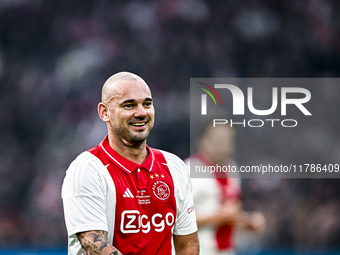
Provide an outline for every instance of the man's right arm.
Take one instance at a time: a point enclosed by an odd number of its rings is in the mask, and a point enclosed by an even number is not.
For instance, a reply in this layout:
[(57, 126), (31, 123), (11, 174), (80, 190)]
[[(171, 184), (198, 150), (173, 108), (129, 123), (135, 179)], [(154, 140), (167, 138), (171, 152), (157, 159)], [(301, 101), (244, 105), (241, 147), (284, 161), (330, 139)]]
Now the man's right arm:
[(209, 226), (220, 226), (224, 224), (236, 225), (239, 220), (242, 211), (241, 209), (241, 205), (240, 201), (234, 200), (232, 201), (228, 201), (224, 203), (222, 207), (215, 211), (207, 215), (200, 215), (199, 213), (196, 215), (198, 227)]
[(92, 230), (94, 231), (89, 231), (78, 233), (77, 232), (77, 236), (81, 244), (82, 250), (84, 255), (94, 255), (92, 254), (101, 255), (124, 255), (108, 242), (108, 234), (106, 231), (98, 230)]

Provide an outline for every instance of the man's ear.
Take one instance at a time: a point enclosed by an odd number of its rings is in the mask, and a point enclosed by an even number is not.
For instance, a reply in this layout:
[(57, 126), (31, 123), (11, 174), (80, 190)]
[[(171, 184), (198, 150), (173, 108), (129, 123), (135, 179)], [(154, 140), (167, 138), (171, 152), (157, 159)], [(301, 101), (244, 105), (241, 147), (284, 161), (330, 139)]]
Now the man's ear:
[(109, 122), (109, 117), (108, 106), (102, 102), (98, 104), (98, 113), (100, 118), (105, 122)]

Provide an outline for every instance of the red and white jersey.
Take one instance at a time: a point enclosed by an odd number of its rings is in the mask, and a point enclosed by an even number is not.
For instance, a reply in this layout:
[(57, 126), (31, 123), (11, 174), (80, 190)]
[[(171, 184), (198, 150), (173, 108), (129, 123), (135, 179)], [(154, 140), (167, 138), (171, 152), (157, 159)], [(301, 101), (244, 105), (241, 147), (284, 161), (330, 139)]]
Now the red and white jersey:
[[(240, 199), (241, 191), (240, 180), (237, 178), (218, 178), (214, 177), (214, 174), (207, 173), (205, 178), (191, 178), (196, 214), (202, 217), (211, 215), (218, 211), (223, 203), (232, 199)], [(235, 229), (235, 227), (226, 224), (217, 228), (213, 226), (206, 226), (199, 228), (198, 233), (200, 244), (200, 254), (205, 255), (214, 255), (227, 254), (234, 249), (233, 237)], [(200, 154), (197, 154), (185, 160), (188, 167), (197, 165), (202, 166), (209, 166), (213, 164)], [(227, 164), (236, 165), (234, 161), (230, 160)]]
[(113, 150), (109, 145), (106, 137), (98, 146), (79, 155), (71, 164), (66, 173), (62, 189), (65, 219), (69, 238), (68, 243), (68, 254), (82, 254), (82, 249), (75, 233), (93, 230), (102, 230), (108, 232), (109, 242), (125, 255), (134, 254), (157, 254), (166, 255), (175, 254), (173, 243), (173, 235), (187, 235), (197, 231), (196, 218), (193, 209), (193, 203), (192, 190), (188, 170), (183, 161), (173, 154), (147, 147), (149, 154), (146, 160), (140, 165), (126, 159)]

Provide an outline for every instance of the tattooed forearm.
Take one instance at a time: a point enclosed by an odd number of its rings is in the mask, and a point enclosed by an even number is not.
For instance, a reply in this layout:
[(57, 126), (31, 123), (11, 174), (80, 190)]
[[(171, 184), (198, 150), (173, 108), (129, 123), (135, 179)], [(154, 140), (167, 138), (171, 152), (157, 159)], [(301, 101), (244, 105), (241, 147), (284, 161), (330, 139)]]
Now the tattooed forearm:
[(107, 237), (107, 233), (104, 231), (92, 231), (88, 232), (78, 233), (78, 238), (82, 246), (83, 252), (83, 253), (87, 255), (94, 254), (101, 254), (102, 250), (108, 245)]
[[(116, 255), (124, 255), (121, 253), (114, 247), (108, 242), (108, 233), (105, 231), (101, 231), (97, 230), (95, 231), (91, 231), (79, 233), (77, 233), (77, 236), (81, 244), (82, 249), (84, 255), (99, 255), (103, 254)], [(104, 248), (108, 248), (106, 249), (104, 251)]]

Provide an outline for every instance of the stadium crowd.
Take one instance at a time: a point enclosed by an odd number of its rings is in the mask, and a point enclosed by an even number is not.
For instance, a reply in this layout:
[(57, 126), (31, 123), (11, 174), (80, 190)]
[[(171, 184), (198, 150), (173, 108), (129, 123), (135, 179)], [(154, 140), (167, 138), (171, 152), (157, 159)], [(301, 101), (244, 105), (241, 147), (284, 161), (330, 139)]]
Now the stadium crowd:
[[(68, 166), (77, 154), (98, 144), (105, 136), (105, 126), (97, 115), (96, 108), (100, 98), (100, 89), (107, 76), (126, 69), (143, 77), (152, 89), (156, 111), (156, 124), (148, 142), (150, 146), (170, 151), (184, 158), (189, 155), (189, 77), (338, 77), (340, 73), (340, 4), (335, 0), (302, 0), (290, 1), (256, 0), (237, 1), (203, 0), (116, 1), (100, 0), (2, 0), (0, 4), (0, 234), (0, 247), (36, 246), (41, 247), (65, 247), (67, 240), (60, 194), (61, 184)], [(255, 246), (261, 249), (327, 250), (340, 248), (340, 187), (338, 179), (243, 179), (242, 184), (244, 205), (247, 210), (262, 210), (268, 219), (266, 229)], [(316, 121), (307, 126), (303, 133), (285, 135), (272, 129), (256, 132), (246, 128), (239, 130), (235, 159), (240, 163), (254, 165), (261, 161), (291, 164), (299, 160), (338, 163), (340, 156), (339, 115), (340, 103), (340, 86), (335, 84), (326, 90), (319, 87), (313, 88), (313, 93), (322, 104), (312, 107)], [(251, 242), (240, 242), (240, 247), (249, 248)]]

